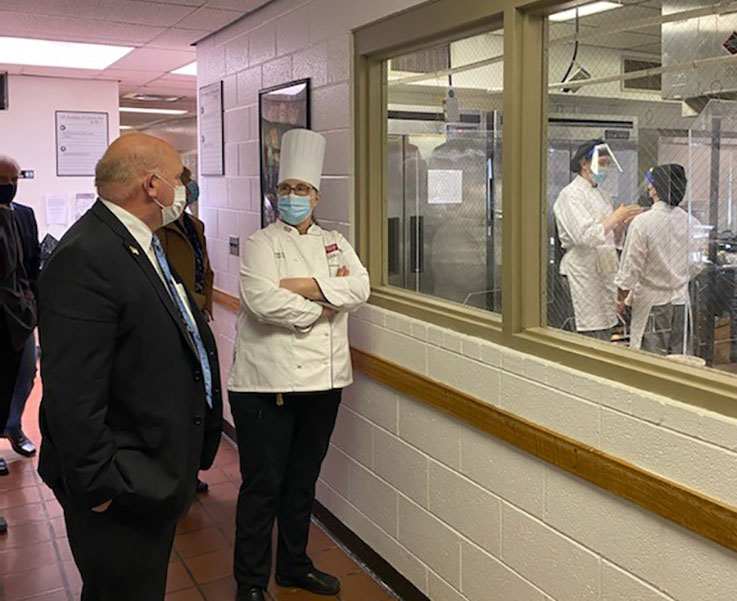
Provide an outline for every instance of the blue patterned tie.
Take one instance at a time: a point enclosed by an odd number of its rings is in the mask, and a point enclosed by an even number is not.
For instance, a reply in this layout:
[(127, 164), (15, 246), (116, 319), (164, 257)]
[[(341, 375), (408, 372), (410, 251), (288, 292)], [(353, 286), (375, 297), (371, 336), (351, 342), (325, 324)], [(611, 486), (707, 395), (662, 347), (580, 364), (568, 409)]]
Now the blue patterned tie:
[(206, 400), (209, 407), (212, 408), (212, 377), (210, 365), (205, 347), (195, 325), (189, 315), (177, 290), (175, 281), (172, 275), (162, 247), (156, 235), (152, 236), (152, 244), (155, 254), (163, 273), (169, 292), (177, 307), (197, 350), (205, 384)]

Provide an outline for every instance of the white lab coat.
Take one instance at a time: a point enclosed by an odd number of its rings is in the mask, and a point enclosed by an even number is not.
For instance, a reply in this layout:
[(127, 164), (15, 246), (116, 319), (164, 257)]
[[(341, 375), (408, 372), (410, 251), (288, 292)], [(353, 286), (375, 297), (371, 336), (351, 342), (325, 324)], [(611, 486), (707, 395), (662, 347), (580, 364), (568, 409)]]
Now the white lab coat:
[(577, 331), (592, 331), (612, 328), (617, 324), (616, 305), (616, 287), (613, 281), (619, 265), (613, 232), (605, 233), (603, 222), (613, 213), (613, 204), (607, 193), (599, 187), (594, 187), (580, 175), (561, 191), (553, 207), (561, 243), (566, 252), (561, 262), (560, 273), (568, 278), (576, 323)]
[(688, 283), (702, 268), (703, 263), (701, 258), (706, 249), (706, 238), (696, 236), (701, 226), (700, 222), (679, 207), (671, 207), (664, 202), (658, 200), (647, 213), (635, 217), (629, 228), (620, 267), (614, 282), (619, 288), (630, 291), (626, 303), (632, 307), (632, 319), (630, 337), (630, 348), (640, 349), (651, 307), (665, 304), (688, 305)]
[[(353, 249), (341, 234), (313, 225), (304, 236), (280, 220), (250, 236), (244, 247), (241, 269), (241, 309), (238, 317), (233, 367), (229, 379), (229, 390), (237, 392), (268, 392), (273, 393), (321, 391), (345, 387), (353, 381), (348, 336), (348, 314), (366, 302), (370, 293), (369, 276)], [(329, 305), (338, 312), (330, 319), (320, 318), (323, 306), (278, 286), (281, 280), (295, 277), (314, 277)], [(335, 277), (339, 267), (348, 267), (350, 276)]]

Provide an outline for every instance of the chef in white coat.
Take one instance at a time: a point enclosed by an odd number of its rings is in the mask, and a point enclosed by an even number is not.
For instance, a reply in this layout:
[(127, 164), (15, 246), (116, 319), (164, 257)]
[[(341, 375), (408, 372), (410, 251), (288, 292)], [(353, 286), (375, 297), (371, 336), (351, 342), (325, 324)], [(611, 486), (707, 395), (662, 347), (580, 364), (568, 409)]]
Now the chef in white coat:
[(562, 190), (553, 207), (560, 240), (565, 251), (560, 268), (560, 274), (566, 278), (571, 293), (576, 329), (579, 333), (605, 341), (610, 341), (612, 329), (618, 322), (616, 307), (617, 291), (614, 280), (618, 267), (617, 244), (621, 239), (625, 226), (643, 209), (637, 205), (621, 206), (615, 210), (611, 198), (601, 187), (607, 176), (612, 164), (621, 171), (611, 150), (602, 140), (592, 140), (579, 147), (571, 162), (571, 170), (579, 175)]
[(270, 575), (272, 530), (276, 518), (279, 526), (275, 581), (282, 586), (295, 586), (320, 594), (337, 594), (340, 581), (314, 567), (306, 551), (315, 486), (336, 420), (342, 389), (353, 381), (348, 336), (348, 314), (366, 302), (370, 293), (369, 275), (351, 246), (340, 233), (320, 228), (313, 214), (318, 203), (325, 139), (313, 131), (298, 129), (284, 134), (281, 149), (277, 207), (279, 220), (252, 235), (245, 244), (241, 272), (241, 309), (238, 317), (234, 361), (229, 381), (229, 395), (239, 443), (240, 467), (243, 480), (238, 500), (235, 551), (235, 571), (239, 601), (263, 601)]
[(618, 311), (623, 314), (627, 305), (632, 307), (630, 347), (660, 354), (682, 354), (687, 350), (686, 341), (689, 301), (688, 282), (703, 268), (702, 256), (706, 249), (706, 237), (699, 237), (701, 226), (697, 219), (678, 207), (686, 192), (687, 181), (684, 168), (676, 163), (656, 166), (647, 173), (648, 191), (653, 203), (651, 210), (634, 219), (628, 231), (620, 266), (615, 282), (618, 287)]

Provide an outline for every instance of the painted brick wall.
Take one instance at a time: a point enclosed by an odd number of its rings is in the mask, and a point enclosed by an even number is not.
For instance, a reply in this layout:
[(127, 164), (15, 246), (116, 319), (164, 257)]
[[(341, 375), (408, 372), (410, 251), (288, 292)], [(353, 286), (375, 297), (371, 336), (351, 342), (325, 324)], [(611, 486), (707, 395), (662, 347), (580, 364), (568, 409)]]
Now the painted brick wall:
[[(737, 555), (729, 552), (358, 374), (354, 385), (346, 390), (336, 430), (318, 487), (318, 499), (434, 601), (734, 601), (737, 597)], [(351, 341), (356, 347), (381, 356), (721, 500), (737, 505), (737, 421), (632, 389), (374, 307), (364, 307), (351, 320)], [(227, 255), (229, 235), (249, 236), (259, 225), (257, 92), (261, 88), (309, 75), (313, 81), (313, 127), (328, 137), (323, 200), (318, 213), (322, 223), (351, 237), (353, 203), (350, 62), (350, 29), (418, 3), (412, 0), (359, 2), (344, 0), (278, 0), (198, 45), (198, 84), (203, 85), (222, 79), (225, 91), (226, 177), (202, 179), (202, 208), (218, 287), (237, 296), (239, 259)], [(223, 374), (227, 376), (232, 358), (235, 318), (219, 307), (215, 315)]]

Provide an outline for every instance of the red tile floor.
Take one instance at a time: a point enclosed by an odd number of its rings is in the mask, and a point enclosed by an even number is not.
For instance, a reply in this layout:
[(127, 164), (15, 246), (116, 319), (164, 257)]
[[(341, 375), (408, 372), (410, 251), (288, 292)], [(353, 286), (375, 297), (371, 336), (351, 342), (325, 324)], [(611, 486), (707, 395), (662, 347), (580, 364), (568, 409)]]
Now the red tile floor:
[[(7, 533), (0, 536), (0, 601), (73, 601), (79, 598), (81, 582), (69, 549), (61, 508), (36, 473), (36, 459), (25, 459), (13, 453), (7, 441), (0, 439), (0, 453), (8, 462), (11, 474), (0, 478), (0, 512), (10, 524)], [(234, 601), (235, 586), (232, 576), (235, 507), (240, 480), (237, 451), (229, 441), (224, 439), (214, 465), (203, 477), (210, 485), (209, 493), (198, 497), (188, 514), (179, 525), (170, 561), (166, 601)], [(391, 601), (395, 598), (378, 583), (319, 527), (313, 523), (310, 536), (309, 551), (317, 567), (334, 574), (342, 580), (342, 591), (337, 598), (343, 601)], [(41, 393), (39, 378), (24, 415), (24, 430), (37, 445), (40, 440), (37, 417)], [(298, 589), (278, 587), (272, 580), (268, 592), (271, 601), (314, 601), (336, 599), (317, 596)]]

